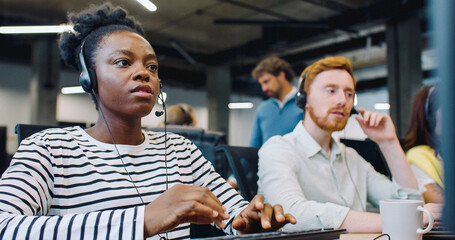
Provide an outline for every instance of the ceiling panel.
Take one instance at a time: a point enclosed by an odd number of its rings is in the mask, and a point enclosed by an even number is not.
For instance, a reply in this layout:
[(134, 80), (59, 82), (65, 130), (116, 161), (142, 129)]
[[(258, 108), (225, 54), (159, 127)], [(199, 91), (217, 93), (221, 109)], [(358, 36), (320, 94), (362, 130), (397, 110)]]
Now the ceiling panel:
[[(399, 0), (152, 0), (158, 7), (157, 12), (150, 12), (133, 0), (109, 0), (114, 5), (120, 5), (141, 22), (149, 40), (159, 55), (160, 64), (165, 67), (164, 72), (177, 82), (182, 80), (186, 85), (190, 73), (199, 87), (204, 85), (205, 67), (216, 65), (228, 65), (232, 67), (233, 81), (255, 83), (249, 73), (256, 63), (266, 56), (275, 55), (292, 60), (297, 70), (310, 60), (325, 55), (349, 51), (354, 51), (353, 56), (362, 56), (358, 49), (364, 49), (367, 35), (373, 35), (373, 44), (381, 44), (386, 40), (384, 23), (424, 11), (424, 0), (403, 1)], [(0, 0), (0, 26), (32, 24), (58, 24), (67, 22), (66, 15), (68, 11), (78, 12), (92, 4), (100, 5), (106, 1), (98, 0)], [(39, 36), (25, 36), (21, 35), (11, 36), (0, 35), (0, 62), (4, 59), (25, 62), (29, 62), (31, 47)], [(193, 66), (169, 43), (174, 40), (199, 62)], [(362, 66), (368, 66), (369, 62), (358, 62)], [(372, 55), (370, 59), (381, 59)]]

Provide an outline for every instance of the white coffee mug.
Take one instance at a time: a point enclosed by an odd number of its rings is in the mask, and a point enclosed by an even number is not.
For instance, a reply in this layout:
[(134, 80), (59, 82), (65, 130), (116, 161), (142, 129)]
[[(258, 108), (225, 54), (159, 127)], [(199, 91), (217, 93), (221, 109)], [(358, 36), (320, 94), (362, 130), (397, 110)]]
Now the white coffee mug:
[[(422, 240), (422, 234), (429, 232), (432, 228), (434, 223), (434, 219), (432, 215), (428, 210), (424, 208), (424, 202), (420, 200), (380, 200), (380, 210), (383, 234), (388, 234), (391, 240)], [(423, 215), (422, 211), (428, 216), (429, 222), (428, 226), (424, 229), (422, 229), (423, 225)]]

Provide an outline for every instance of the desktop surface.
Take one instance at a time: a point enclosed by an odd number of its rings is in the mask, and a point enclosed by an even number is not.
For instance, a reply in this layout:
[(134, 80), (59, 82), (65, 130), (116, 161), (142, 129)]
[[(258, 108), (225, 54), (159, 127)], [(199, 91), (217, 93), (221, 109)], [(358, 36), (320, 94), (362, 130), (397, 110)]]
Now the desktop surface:
[[(448, 230), (440, 226), (434, 226), (437, 228), (433, 228), (429, 233), (423, 234), (422, 240), (455, 240), (455, 232), (451, 231)], [(339, 239), (342, 240), (371, 240), (375, 239), (382, 240), (388, 240), (387, 236), (385, 236), (378, 238), (382, 233), (378, 232), (380, 233), (343, 233), (341, 234)]]
[(276, 239), (297, 240), (330, 240), (339, 239), (340, 234), (345, 232), (345, 229), (333, 230), (329, 230), (313, 229), (315, 230), (295, 231), (270, 232), (262, 233), (257, 233), (247, 234), (232, 236), (225, 236), (209, 238), (202, 238), (206, 240), (208, 239), (213, 240), (232, 240), (236, 239), (245, 240)]

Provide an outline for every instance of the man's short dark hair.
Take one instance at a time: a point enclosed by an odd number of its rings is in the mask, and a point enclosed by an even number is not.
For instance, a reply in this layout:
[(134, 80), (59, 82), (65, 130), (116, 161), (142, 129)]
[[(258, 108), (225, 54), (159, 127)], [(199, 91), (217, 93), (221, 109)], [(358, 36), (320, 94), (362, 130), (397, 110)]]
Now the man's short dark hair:
[(259, 62), (252, 72), (252, 77), (256, 79), (258, 79), (261, 75), (265, 73), (269, 73), (275, 76), (277, 76), (282, 72), (286, 73), (285, 74), (286, 79), (291, 83), (295, 75), (293, 70), (290, 64), (286, 61), (280, 58), (276, 57), (269, 57)]

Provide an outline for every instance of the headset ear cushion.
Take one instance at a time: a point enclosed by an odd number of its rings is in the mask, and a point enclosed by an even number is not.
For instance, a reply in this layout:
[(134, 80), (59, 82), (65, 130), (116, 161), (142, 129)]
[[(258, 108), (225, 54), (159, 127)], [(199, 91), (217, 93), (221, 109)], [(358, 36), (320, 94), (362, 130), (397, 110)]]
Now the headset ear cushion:
[(299, 108), (304, 109), (306, 104), (306, 92), (302, 90), (299, 90), (296, 95), (295, 100), (296, 104)]
[(92, 83), (91, 85), (90, 77), (89, 77), (87, 72), (86, 71), (82, 71), (79, 80), (80, 84), (84, 91), (90, 93), (92, 88)]
[(350, 116), (352, 116), (354, 114), (359, 114), (359, 113), (355, 107), (352, 107), (351, 111), (350, 112)]
[(81, 86), (85, 92), (90, 93), (91, 93), (97, 89), (97, 81), (95, 72), (92, 68), (88, 68), (86, 64), (85, 57), (83, 53), (83, 49), (85, 42), (82, 42), (80, 49), (79, 56), (80, 64), (81, 68), (81, 72), (79, 80)]

